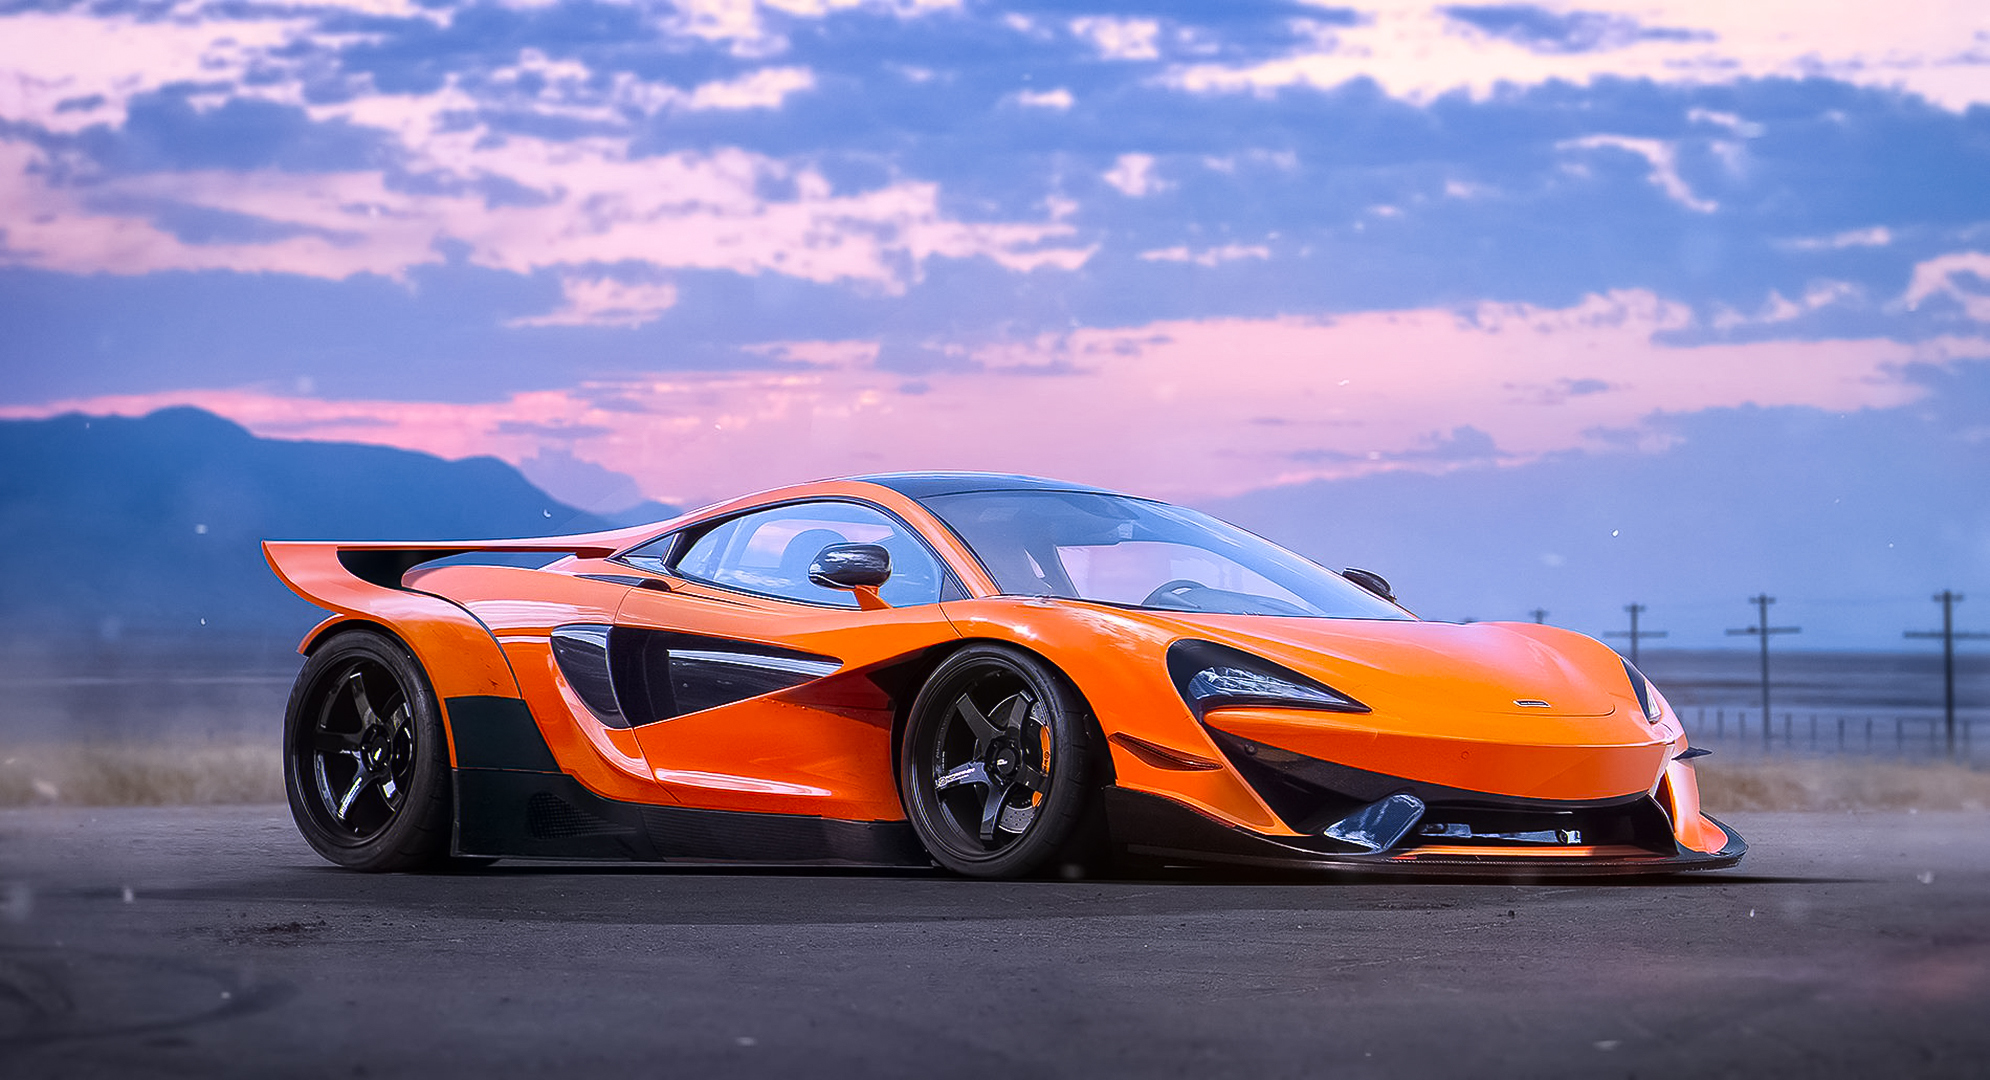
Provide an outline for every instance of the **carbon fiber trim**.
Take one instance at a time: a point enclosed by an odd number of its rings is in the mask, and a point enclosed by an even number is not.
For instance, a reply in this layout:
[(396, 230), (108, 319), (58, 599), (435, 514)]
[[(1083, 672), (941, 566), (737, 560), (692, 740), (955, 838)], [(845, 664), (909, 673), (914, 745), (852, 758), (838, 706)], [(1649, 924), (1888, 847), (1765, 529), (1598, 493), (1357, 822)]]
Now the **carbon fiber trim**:
[(490, 696), (460, 696), (445, 699), (457, 767), (558, 772), (558, 766), (524, 701), (513, 698)]
[(567, 774), (459, 768), (454, 773), (457, 821), (454, 848), (458, 855), (586, 861), (705, 862), (923, 867), (932, 864), (908, 823), (901, 821), (854, 821), (795, 815), (736, 812), (620, 802), (595, 795)]

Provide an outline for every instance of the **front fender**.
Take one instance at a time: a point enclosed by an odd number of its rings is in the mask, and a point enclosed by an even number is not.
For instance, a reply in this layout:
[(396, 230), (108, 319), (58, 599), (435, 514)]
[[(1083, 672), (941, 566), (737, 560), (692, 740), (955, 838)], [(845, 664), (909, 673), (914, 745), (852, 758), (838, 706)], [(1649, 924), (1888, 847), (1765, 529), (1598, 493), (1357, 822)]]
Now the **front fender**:
[(1226, 763), (1222, 753), (1179, 696), (1166, 670), (1166, 650), (1181, 633), (1136, 614), (1098, 606), (1010, 597), (945, 602), (946, 614), (965, 638), (1006, 642), (1035, 652), (1070, 678), (1088, 704), (1106, 739), (1118, 787), (1156, 794), (1194, 807), (1214, 817), (1263, 833), (1286, 834), (1291, 831)]

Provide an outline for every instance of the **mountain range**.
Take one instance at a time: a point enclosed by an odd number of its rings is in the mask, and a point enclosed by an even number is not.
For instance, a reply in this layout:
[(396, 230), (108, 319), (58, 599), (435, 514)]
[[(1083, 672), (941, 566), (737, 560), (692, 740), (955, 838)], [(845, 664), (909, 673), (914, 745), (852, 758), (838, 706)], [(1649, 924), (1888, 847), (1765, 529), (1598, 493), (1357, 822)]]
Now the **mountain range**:
[(452, 460), (381, 446), (262, 439), (218, 416), (193, 408), (170, 408), (139, 418), (72, 415), (0, 422), (0, 604), (12, 634), (97, 637), (199, 635), (222, 637), (304, 630), (321, 614), (289, 592), (265, 565), (259, 545), (264, 538), (431, 540), (572, 533), (673, 516), (673, 509), (650, 502), (608, 519), (555, 501), (504, 462), (488, 457)]
[[(1941, 625), (1929, 595), (1945, 587), (1990, 596), (1990, 430), (1938, 414), (1990, 403), (1990, 364), (1953, 376), (1917, 406), (1839, 414), (1801, 408), (1712, 410), (1660, 421), (1664, 450), (1566, 454), (1520, 466), (1466, 460), (1438, 473), (1406, 471), (1270, 488), (1199, 505), (1333, 567), (1358, 566), (1384, 573), (1406, 604), (1426, 617), (1450, 620), (1539, 618), (1594, 634), (1623, 630), (1626, 604), (1645, 604), (1643, 627), (1669, 635), (1644, 647), (1753, 647), (1726, 632), (1756, 625), (1755, 594), (1775, 596), (1770, 624), (1801, 627), (1776, 647), (1920, 650), (1899, 635)], [(673, 516), (675, 509), (649, 502), (609, 516), (576, 509), (549, 496), (512, 466), (491, 457), (454, 460), (380, 446), (268, 439), (197, 408), (170, 408), (139, 418), (72, 415), (0, 423), (0, 607), (12, 635), (116, 639), (124, 635), (287, 635), (311, 625), (317, 611), (291, 595), (265, 566), (257, 543), (266, 538), (427, 540), (571, 533)], [(1959, 627), (1990, 627), (1990, 610), (1977, 620), (1967, 604), (1957, 608)]]

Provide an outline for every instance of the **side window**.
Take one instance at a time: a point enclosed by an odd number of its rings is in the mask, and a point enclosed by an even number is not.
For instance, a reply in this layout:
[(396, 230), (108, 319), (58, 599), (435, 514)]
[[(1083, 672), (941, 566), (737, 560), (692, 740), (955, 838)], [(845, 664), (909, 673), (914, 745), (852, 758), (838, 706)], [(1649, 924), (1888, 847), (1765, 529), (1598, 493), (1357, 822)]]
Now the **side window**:
[(783, 506), (731, 518), (700, 535), (676, 562), (675, 570), (682, 576), (760, 594), (833, 606), (856, 607), (852, 592), (821, 587), (808, 581), (807, 568), (823, 547), (840, 543), (880, 544), (891, 553), (892, 576), (880, 590), (881, 597), (895, 608), (938, 601), (944, 576), (938, 562), (923, 543), (896, 520), (871, 507), (849, 502), (825, 501)]

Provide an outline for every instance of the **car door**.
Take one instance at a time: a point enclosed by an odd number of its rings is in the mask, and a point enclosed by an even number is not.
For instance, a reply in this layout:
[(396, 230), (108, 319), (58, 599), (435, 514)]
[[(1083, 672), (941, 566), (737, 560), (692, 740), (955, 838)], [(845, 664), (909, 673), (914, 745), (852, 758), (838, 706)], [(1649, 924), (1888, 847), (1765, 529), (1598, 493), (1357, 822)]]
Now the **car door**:
[[(683, 805), (715, 809), (791, 813), (865, 821), (900, 819), (891, 741), (895, 699), (885, 690), (892, 667), (958, 636), (938, 602), (961, 594), (945, 566), (908, 525), (878, 507), (851, 500), (822, 499), (759, 509), (653, 542), (625, 556), (626, 562), (667, 574), (668, 591), (637, 589), (625, 596), (617, 615), (616, 677), (640, 747), (656, 779)], [(892, 553), (893, 575), (879, 591), (889, 609), (860, 610), (852, 593), (810, 584), (806, 569), (823, 547), (839, 543), (879, 543)]]

